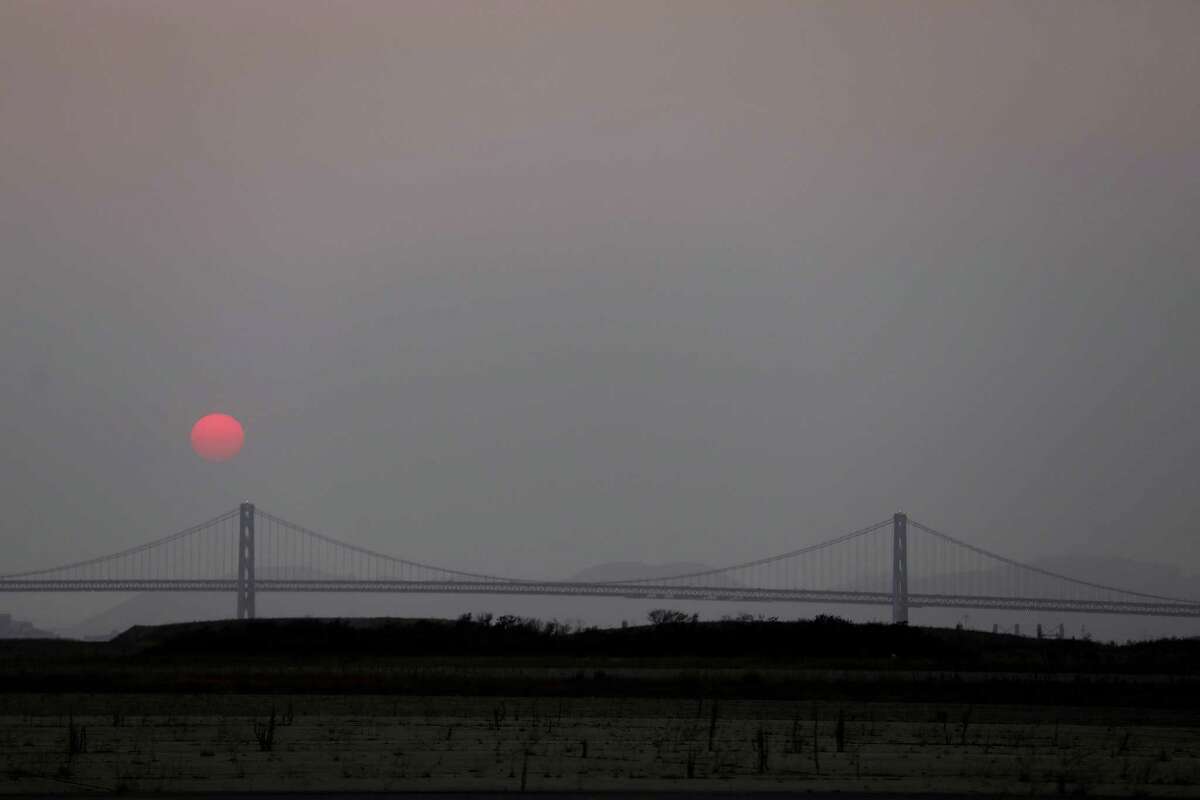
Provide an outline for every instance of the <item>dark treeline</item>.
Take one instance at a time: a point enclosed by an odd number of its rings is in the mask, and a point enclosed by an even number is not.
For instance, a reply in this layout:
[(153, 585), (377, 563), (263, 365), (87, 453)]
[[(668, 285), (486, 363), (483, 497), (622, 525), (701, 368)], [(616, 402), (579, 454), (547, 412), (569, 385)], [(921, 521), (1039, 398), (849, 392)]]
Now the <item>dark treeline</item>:
[(961, 630), (853, 623), (830, 617), (793, 621), (746, 617), (707, 622), (676, 612), (659, 611), (648, 625), (598, 629), (526, 618), (468, 615), (456, 620), (410, 619), (274, 619), (204, 622), (133, 628), (109, 643), (44, 640), (0, 641), (0, 695), (25, 692), (121, 693), (378, 694), (550, 697), (578, 696), (779, 699), (851, 702), (910, 702), (1175, 709), (1200, 709), (1200, 639), (1166, 640), (1119, 645), (1080, 640), (1037, 639)]
[(1174, 639), (1116, 645), (1084, 640), (1040, 639), (971, 631), (871, 623), (856, 624), (825, 615), (809, 620), (783, 621), (746, 616), (707, 623), (669, 609), (651, 612), (651, 625), (601, 629), (513, 616), (465, 615), (457, 620), (411, 619), (338, 620), (289, 619), (189, 624), (132, 629), (111, 643), (113, 651), (159, 658), (182, 654), (197, 657), (222, 655), (310, 657), (331, 656), (386, 657), (441, 656), (511, 658), (515, 657), (610, 658), (629, 660), (698, 659), (718, 664), (723, 661), (750, 662), (781, 666), (822, 666), (884, 670), (953, 670), (1191, 675), (1200, 673), (1200, 639)]

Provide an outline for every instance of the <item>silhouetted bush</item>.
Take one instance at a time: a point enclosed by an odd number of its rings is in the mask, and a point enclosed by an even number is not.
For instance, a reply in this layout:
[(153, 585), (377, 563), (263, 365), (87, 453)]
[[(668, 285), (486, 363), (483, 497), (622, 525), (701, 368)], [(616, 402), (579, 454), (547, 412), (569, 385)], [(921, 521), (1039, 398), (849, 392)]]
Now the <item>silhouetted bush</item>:
[(253, 732), (261, 752), (271, 752), (274, 748), (276, 728), (276, 713), (274, 708), (272, 708), (268, 719), (265, 723), (253, 722)]

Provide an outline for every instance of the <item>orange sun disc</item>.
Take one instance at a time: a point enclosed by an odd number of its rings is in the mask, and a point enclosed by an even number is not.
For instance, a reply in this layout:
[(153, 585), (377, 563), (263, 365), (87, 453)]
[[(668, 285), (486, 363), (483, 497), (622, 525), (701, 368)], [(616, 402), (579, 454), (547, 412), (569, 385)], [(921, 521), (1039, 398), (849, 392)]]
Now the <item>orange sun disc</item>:
[(202, 458), (208, 461), (217, 462), (227, 461), (237, 454), (244, 444), (245, 434), (243, 427), (237, 419), (225, 413), (211, 413), (200, 418), (192, 427), (190, 438), (193, 449)]

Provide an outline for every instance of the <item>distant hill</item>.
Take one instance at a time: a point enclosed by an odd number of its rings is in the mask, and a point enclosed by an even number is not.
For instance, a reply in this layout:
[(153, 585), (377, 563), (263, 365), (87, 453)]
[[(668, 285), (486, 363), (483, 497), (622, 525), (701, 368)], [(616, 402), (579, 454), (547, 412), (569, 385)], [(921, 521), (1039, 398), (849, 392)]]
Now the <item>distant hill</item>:
[(1200, 602), (1200, 576), (1187, 574), (1174, 565), (1129, 560), (1121, 558), (1083, 555), (1051, 557), (1039, 560), (1035, 566), (1092, 582), (1154, 594), (1193, 600)]
[(55, 634), (39, 629), (28, 621), (14, 620), (9, 613), (0, 614), (0, 639), (35, 639), (54, 638)]
[(583, 629), (513, 617), (442, 619), (263, 619), (135, 628), (108, 643), (42, 640), (0, 642), (0, 683), (8, 693), (81, 693), (381, 695), (483, 697), (526, 699), (520, 704), (536, 715), (540, 697), (684, 698), (688, 708), (720, 699), (801, 700), (830, 708), (865, 702), (929, 703), (928, 708), (1010, 705), (1073, 708), (1087, 706), (1180, 712), (1180, 719), (1200, 709), (1200, 638), (1113, 645), (1095, 641), (1042, 639), (918, 625), (856, 624), (827, 615), (800, 621), (740, 620), (694, 621), (686, 615), (652, 625)]
[(713, 568), (709, 565), (696, 562), (673, 562), (662, 564), (648, 564), (640, 562), (611, 562), (590, 567), (574, 574), (569, 580), (592, 582), (614, 582), (651, 579), (704, 571)]
[[(434, 656), (500, 657), (541, 656), (626, 658), (630, 659), (698, 657), (715, 661), (757, 659), (765, 667), (784, 664), (909, 672), (913, 669), (1036, 672), (1107, 672), (1195, 674), (1199, 664), (1200, 638), (1163, 640), (1125, 645), (1111, 645), (1093, 641), (1042, 639), (913, 625), (857, 624), (828, 615), (799, 621), (730, 620), (698, 623), (682, 615), (676, 621), (623, 628), (571, 628), (529, 618), (503, 617), (444, 619), (383, 618), (369, 619), (260, 619), (252, 621), (222, 621), (134, 627), (111, 642), (85, 646), (98, 655), (176, 657), (184, 670), (206, 662), (227, 667), (221, 658), (234, 655), (280, 658), (296, 664), (349, 656), (425, 657)], [(20, 648), (7, 648), (0, 657), (19, 654)], [(81, 677), (90, 671), (80, 663)], [(278, 669), (266, 670), (277, 679)]]

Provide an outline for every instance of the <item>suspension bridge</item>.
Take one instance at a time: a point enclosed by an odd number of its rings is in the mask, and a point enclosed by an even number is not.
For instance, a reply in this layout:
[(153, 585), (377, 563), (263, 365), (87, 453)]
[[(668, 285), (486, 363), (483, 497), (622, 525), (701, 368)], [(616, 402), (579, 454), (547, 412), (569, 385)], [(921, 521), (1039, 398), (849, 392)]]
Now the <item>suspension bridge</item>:
[(563, 581), (520, 579), (440, 567), (381, 553), (314, 531), (246, 504), (204, 522), (131, 549), (49, 568), (0, 576), (0, 592), (123, 592), (206, 591), (235, 593), (238, 618), (254, 618), (258, 592), (372, 592), (528, 595), (577, 595), (650, 599), (855, 604), (891, 607), (893, 622), (906, 624), (910, 608), (938, 607), (1125, 614), (1170, 617), (1200, 617), (1200, 601), (1132, 591), (1046, 570), (988, 551), (899, 514), (879, 522), (781, 554), (728, 566), (660, 577), (620, 581)]

